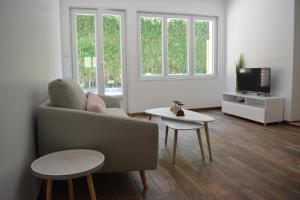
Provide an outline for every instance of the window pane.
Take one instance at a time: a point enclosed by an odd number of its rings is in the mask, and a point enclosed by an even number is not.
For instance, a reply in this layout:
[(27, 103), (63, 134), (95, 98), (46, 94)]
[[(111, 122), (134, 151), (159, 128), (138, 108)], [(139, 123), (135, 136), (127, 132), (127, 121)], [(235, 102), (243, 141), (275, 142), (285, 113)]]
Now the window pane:
[(178, 75), (183, 74), (187, 74), (188, 70), (188, 23), (186, 19), (172, 18), (168, 18), (168, 60), (169, 74)]
[(142, 75), (162, 75), (163, 56), (162, 55), (162, 30), (163, 32), (162, 23), (162, 18), (158, 17), (142, 17), (140, 18), (141, 22), (141, 55), (141, 59)]
[(121, 61), (122, 57), (121, 44), (121, 17), (118, 15), (103, 15), (103, 31), (104, 53), (104, 63), (105, 95), (122, 95), (122, 66)]
[(76, 33), (77, 53), (78, 79), (80, 87), (87, 91), (97, 92), (97, 86), (96, 75), (97, 71), (95, 43), (95, 16), (91, 15), (76, 15)]
[(212, 32), (212, 21), (204, 20), (196, 20), (194, 21), (195, 29), (195, 52), (196, 72), (198, 74), (213, 74), (213, 63)]

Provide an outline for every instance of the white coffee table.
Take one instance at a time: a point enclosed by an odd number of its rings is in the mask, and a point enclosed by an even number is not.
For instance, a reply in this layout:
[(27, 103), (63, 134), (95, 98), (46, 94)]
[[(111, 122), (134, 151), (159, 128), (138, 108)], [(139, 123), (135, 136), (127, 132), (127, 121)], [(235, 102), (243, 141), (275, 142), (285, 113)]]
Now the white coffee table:
[(47, 180), (47, 184), (46, 199), (51, 200), (52, 196), (52, 190), (53, 180), (68, 180), (68, 187), (70, 199), (73, 200), (74, 196), (73, 184), (72, 179), (75, 178), (86, 176), (90, 193), (91, 199), (96, 200), (96, 195), (92, 178), (91, 174), (98, 171), (103, 166), (105, 158), (103, 154), (97, 151), (84, 149), (77, 149), (75, 150), (71, 150), (61, 151), (45, 155), (39, 158), (32, 163), (31, 168), (34, 175), (42, 179)]
[[(168, 120), (174, 120), (178, 122), (178, 124), (174, 124), (172, 125), (178, 129), (176, 130), (183, 130), (192, 129), (187, 127), (193, 126), (193, 123), (199, 123), (201, 126), (203, 122), (203, 124), (205, 131), (210, 160), (212, 160), (211, 144), (210, 141), (208, 125), (209, 122), (213, 122), (215, 120), (214, 118), (207, 115), (192, 111), (184, 109), (183, 110), (185, 114), (185, 116), (176, 116), (175, 114), (170, 111), (170, 107), (164, 107), (160, 108), (148, 109), (144, 111), (149, 115), (149, 120), (151, 120), (152, 116), (158, 116)], [(175, 139), (177, 139), (176, 135), (177, 135), (175, 130), (175, 134), (174, 143), (175, 145)], [(199, 128), (191, 128), (196, 130)], [(175, 153), (176, 151), (176, 146), (175, 148)]]

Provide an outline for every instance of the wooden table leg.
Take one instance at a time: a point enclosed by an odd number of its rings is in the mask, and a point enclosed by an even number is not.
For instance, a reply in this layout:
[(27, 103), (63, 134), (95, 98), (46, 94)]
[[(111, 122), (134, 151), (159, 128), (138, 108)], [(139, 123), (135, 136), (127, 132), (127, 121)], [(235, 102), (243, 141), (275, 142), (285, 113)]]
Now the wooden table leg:
[(144, 189), (147, 189), (148, 187), (146, 176), (145, 170), (139, 170), (139, 171), (143, 185)]
[(211, 147), (209, 133), (208, 127), (208, 123), (206, 121), (204, 124), (206, 136), (208, 148), (209, 153), (209, 157), (212, 162), (212, 156)]
[(176, 150), (177, 142), (178, 130), (176, 129), (174, 129), (174, 137), (173, 152), (173, 159), (172, 164), (175, 165), (176, 155)]
[(51, 200), (52, 198), (52, 192), (53, 184), (52, 180), (47, 180), (46, 195), (46, 200)]
[(170, 127), (166, 126), (165, 137), (165, 146), (167, 146), (168, 132), (169, 128)]
[(87, 180), (90, 194), (91, 200), (96, 200), (96, 195), (93, 182), (92, 177), (92, 175), (87, 175)]
[(204, 151), (202, 141), (200, 129), (197, 129), (197, 133), (198, 139), (199, 144), (202, 157), (203, 160), (205, 160)]
[(152, 115), (149, 115), (149, 119), (151, 122), (152, 116)]
[(74, 200), (75, 198), (74, 194), (73, 183), (72, 179), (68, 179), (68, 184), (69, 198), (70, 200)]

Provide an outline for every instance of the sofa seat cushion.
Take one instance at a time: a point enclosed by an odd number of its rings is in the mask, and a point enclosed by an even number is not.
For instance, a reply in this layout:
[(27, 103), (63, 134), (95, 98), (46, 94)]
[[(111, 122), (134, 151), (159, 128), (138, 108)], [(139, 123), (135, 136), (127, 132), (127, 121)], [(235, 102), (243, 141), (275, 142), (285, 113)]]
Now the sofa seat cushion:
[(48, 87), (48, 91), (52, 106), (56, 107), (60, 107), (72, 109), (82, 110), (86, 110), (86, 95), (75, 81), (71, 79), (58, 79), (49, 83)]
[(107, 108), (105, 114), (108, 115), (116, 116), (121, 117), (130, 117), (120, 108)]

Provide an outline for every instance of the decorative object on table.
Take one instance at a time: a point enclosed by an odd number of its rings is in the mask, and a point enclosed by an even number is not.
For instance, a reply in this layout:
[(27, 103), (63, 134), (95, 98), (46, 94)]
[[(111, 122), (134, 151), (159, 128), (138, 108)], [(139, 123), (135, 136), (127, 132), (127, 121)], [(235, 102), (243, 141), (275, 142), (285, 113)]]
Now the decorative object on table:
[(74, 200), (74, 194), (73, 183), (72, 179), (81, 177), (86, 176), (89, 189), (90, 193), (91, 200), (96, 200), (96, 195), (92, 178), (92, 174), (100, 170), (104, 164), (105, 158), (103, 154), (97, 151), (84, 149), (76, 149), (74, 150), (70, 150), (60, 151), (48, 154), (39, 158), (32, 163), (31, 168), (34, 175), (42, 179), (47, 180), (46, 200), (51, 200), (52, 196), (53, 180), (67, 180), (68, 184), (69, 196), (71, 200)]
[(182, 102), (178, 101), (173, 101), (175, 105), (170, 108), (171, 112), (172, 112), (177, 116), (184, 116), (184, 110), (183, 112), (182, 107), (184, 104)]
[(245, 55), (241, 54), (238, 61), (237, 61), (235, 65), (236, 65), (236, 91), (238, 91), (238, 77), (240, 69), (244, 68), (245, 62), (244, 56)]

